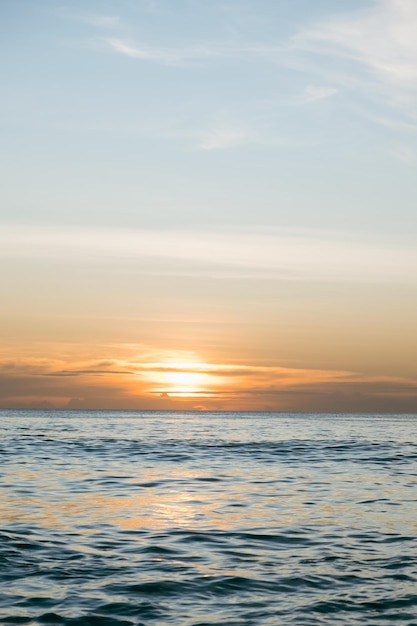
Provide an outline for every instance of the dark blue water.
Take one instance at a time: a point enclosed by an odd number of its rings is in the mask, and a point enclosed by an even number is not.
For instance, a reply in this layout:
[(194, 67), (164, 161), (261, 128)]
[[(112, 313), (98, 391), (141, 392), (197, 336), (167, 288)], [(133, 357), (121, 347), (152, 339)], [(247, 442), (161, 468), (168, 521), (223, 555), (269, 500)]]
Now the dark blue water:
[(0, 412), (1, 449), (0, 624), (105, 625), (125, 626), (138, 625), (298, 625), (417, 625), (417, 416), (389, 416), (88, 412), (4, 412)]

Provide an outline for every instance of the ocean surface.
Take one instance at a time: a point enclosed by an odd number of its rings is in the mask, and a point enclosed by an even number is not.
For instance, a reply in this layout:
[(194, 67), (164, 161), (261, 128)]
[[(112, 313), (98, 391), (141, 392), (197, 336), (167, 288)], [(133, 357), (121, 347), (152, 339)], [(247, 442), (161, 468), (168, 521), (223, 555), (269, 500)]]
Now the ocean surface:
[(417, 415), (327, 415), (314, 414), (28, 411), (0, 411), (0, 624), (93, 626), (172, 625), (191, 626), (344, 625), (417, 625)]

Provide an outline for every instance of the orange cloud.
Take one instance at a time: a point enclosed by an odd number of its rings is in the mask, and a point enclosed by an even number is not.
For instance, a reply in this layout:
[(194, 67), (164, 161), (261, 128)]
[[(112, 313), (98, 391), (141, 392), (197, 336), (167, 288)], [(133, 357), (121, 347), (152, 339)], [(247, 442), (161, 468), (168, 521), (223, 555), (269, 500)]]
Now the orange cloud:
[(413, 412), (417, 404), (417, 380), (389, 377), (371, 377), (347, 371), (266, 366), (205, 363), (191, 353), (153, 351), (148, 348), (134, 358), (129, 354), (127, 359), (104, 357), (88, 360), (72, 357), (58, 358), (21, 358), (14, 360), (4, 358), (0, 360), (0, 407), (31, 407), (121, 409), (270, 410), (301, 411), (344, 411)]

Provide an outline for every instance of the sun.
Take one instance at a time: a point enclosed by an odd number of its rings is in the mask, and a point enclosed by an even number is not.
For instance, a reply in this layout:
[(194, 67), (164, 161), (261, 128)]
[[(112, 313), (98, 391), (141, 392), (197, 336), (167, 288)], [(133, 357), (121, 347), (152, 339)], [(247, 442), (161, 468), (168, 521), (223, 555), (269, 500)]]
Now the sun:
[(163, 378), (167, 388), (166, 390), (170, 395), (189, 396), (199, 395), (203, 392), (209, 381), (209, 376), (203, 373), (186, 371), (181, 371), (181, 366), (176, 370), (169, 371), (163, 373)]
[(175, 397), (198, 397), (212, 395), (213, 391), (213, 376), (209, 374), (210, 365), (198, 362), (164, 362), (160, 363), (154, 363), (144, 375), (152, 384), (151, 393), (166, 394)]
[(204, 380), (204, 376), (205, 375), (193, 372), (187, 372), (175, 371), (164, 374), (168, 383), (178, 386), (185, 387), (194, 387), (200, 385)]

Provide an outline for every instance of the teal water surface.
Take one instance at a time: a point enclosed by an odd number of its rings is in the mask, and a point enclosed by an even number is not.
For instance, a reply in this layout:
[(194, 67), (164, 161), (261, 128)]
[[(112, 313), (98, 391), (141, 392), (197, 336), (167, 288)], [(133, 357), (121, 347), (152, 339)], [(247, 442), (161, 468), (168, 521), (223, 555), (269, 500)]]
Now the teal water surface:
[(300, 625), (417, 625), (417, 416), (141, 412), (1, 411), (0, 416), (1, 527), (0, 540), (0, 624), (126, 626), (153, 625), (210, 626), (223, 623), (233, 626)]

